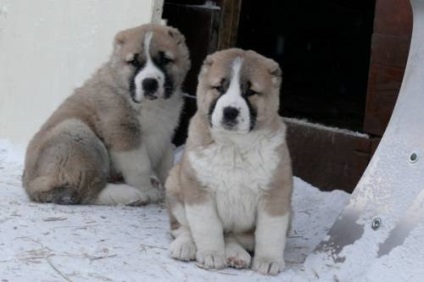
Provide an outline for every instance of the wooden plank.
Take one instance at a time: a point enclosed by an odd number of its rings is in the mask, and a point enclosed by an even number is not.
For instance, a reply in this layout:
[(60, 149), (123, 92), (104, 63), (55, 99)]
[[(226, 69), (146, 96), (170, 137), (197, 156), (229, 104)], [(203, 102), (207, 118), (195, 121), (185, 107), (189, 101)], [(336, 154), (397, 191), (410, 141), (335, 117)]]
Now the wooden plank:
[(412, 12), (409, 0), (377, 0), (376, 4), (374, 26), (374, 32), (389, 35), (402, 36), (407, 36), (411, 34), (412, 30)]
[(370, 68), (369, 79), (369, 83), (364, 124), (364, 131), (370, 134), (373, 134), (378, 136), (382, 136), (389, 121), (401, 86), (404, 72), (404, 68), (373, 64)]
[(364, 132), (376, 135), (378, 138), (382, 136), (389, 121), (400, 89), (409, 52), (410, 41), (412, 29), (412, 14), (409, 0), (377, 0), (376, 5), (374, 25), (374, 31), (371, 48), (372, 52), (369, 74), (366, 105), (364, 123)]
[(371, 64), (382, 64), (390, 66), (397, 67), (405, 68), (409, 52), (410, 42), (410, 36), (395, 36), (384, 34), (374, 33), (372, 39), (372, 44), (371, 49), (372, 51)]
[(222, 12), (221, 13), (220, 29), (218, 41), (218, 50), (234, 47), (236, 43), (238, 31), (239, 20), (241, 8), (242, 0), (218, 0), (218, 4), (221, 8)]
[(359, 134), (345, 130), (336, 130), (328, 127), (316, 125), (292, 119), (285, 119), (288, 126), (287, 136), (287, 140), (292, 160), (294, 175), (323, 190), (328, 191), (336, 189), (341, 189), (348, 192), (352, 192), (367, 166), (370, 159), (370, 154), (371, 142), (368, 136), (364, 134)]

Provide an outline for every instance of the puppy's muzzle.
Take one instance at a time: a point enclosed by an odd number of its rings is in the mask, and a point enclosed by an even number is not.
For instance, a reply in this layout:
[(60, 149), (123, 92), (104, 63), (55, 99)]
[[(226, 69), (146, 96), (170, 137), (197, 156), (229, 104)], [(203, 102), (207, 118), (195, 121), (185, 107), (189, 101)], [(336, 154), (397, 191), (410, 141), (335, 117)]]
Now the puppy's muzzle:
[(142, 88), (144, 92), (146, 98), (151, 99), (149, 100), (154, 100), (158, 98), (156, 95), (158, 91), (159, 85), (158, 81), (154, 78), (145, 78), (142, 82)]
[(235, 126), (236, 124), (237, 126), (238, 121), (237, 119), (240, 113), (239, 109), (238, 109), (234, 107), (225, 107), (223, 110), (223, 119), (222, 121), (225, 126), (230, 128)]

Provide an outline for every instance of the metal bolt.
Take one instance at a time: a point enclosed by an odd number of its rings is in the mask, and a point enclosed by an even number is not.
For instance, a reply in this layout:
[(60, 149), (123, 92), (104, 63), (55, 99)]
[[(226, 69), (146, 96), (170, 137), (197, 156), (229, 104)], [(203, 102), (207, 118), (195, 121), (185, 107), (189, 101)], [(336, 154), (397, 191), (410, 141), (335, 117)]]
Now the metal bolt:
[(371, 226), (373, 230), (376, 230), (380, 228), (382, 223), (382, 220), (380, 218), (376, 218), (372, 221), (372, 225)]
[(418, 155), (416, 153), (412, 153), (409, 158), (410, 162), (413, 163), (417, 162), (418, 160)]

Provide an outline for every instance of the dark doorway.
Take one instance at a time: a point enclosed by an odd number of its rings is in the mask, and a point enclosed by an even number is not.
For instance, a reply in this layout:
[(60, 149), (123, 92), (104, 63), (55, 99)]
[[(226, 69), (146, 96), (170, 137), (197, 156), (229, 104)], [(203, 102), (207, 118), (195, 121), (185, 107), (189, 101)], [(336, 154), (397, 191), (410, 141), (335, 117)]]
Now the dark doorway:
[(251, 0), (243, 0), (241, 9), (238, 33), (237, 46), (246, 49), (252, 49), (279, 62), (283, 70), (283, 76), (281, 112), (283, 116), (306, 119), (326, 125), (358, 131), (362, 131), (366, 99), (371, 40), (373, 27), (375, 0), (272, 0), (265, 2)]

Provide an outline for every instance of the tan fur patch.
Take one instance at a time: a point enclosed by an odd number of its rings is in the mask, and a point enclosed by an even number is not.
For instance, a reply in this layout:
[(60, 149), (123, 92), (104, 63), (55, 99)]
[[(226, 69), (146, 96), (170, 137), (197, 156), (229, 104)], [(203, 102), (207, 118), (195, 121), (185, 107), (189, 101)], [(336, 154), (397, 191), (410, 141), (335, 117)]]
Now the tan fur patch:
[[(197, 179), (194, 171), (187, 157), (186, 153), (184, 153), (180, 164), (177, 164), (173, 169), (168, 178), (166, 188), (172, 199), (189, 204), (200, 204), (206, 200), (206, 195)], [(187, 151), (210, 144), (212, 140), (208, 132), (207, 124), (201, 119), (199, 115), (195, 115), (191, 121), (189, 129), (189, 137), (186, 144), (185, 150)]]
[(285, 143), (278, 147), (276, 154), (281, 155), (280, 162), (275, 171), (273, 179), (269, 185), (269, 189), (264, 196), (263, 206), (265, 210), (269, 215), (274, 216), (279, 216), (284, 215), (291, 212), (291, 200), (293, 185), (292, 168), (288, 148), (286, 143)]

